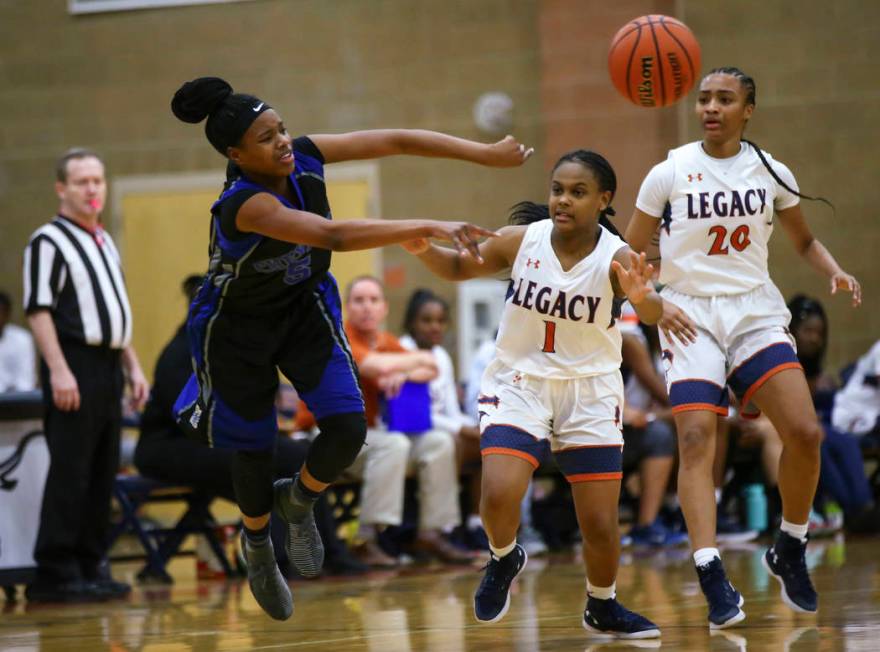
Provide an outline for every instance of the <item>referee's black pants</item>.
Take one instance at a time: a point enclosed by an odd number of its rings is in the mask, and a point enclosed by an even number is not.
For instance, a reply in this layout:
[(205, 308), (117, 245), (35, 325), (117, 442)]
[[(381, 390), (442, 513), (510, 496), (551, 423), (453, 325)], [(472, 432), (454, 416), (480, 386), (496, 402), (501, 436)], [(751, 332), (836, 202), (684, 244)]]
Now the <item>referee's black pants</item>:
[(62, 342), (62, 351), (79, 387), (80, 407), (76, 411), (62, 412), (54, 405), (48, 369), (44, 362), (40, 365), (45, 408), (44, 428), (50, 457), (50, 464), (43, 497), (40, 526), (34, 553), (38, 583), (51, 584), (96, 579), (99, 565), (105, 554), (109, 532), (112, 489), (119, 462), (123, 378), (120, 350)]

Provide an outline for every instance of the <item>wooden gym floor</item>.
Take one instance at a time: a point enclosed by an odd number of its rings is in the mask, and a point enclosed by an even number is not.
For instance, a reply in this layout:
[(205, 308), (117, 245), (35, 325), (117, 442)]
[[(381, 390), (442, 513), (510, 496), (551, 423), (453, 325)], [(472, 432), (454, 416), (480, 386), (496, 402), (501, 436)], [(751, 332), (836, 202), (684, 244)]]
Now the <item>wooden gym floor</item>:
[[(295, 608), (291, 621), (273, 622), (256, 605), (245, 582), (196, 581), (193, 557), (176, 558), (170, 570), (177, 580), (173, 587), (136, 586), (128, 600), (97, 605), (48, 605), (6, 604), (0, 621), (0, 649), (4, 652), (58, 651), (62, 652), (97, 651), (194, 652), (252, 650), (258, 651), (309, 650), (357, 652), (429, 652), (635, 649), (648, 644), (611, 643), (588, 637), (579, 624), (584, 603), (584, 574), (575, 554), (533, 559), (514, 585), (511, 609), (501, 623), (479, 626), (473, 619), (471, 597), (480, 577), (478, 569), (413, 568), (358, 578), (294, 582)], [(817, 616), (796, 615), (781, 603), (776, 582), (765, 573), (759, 560), (764, 547), (756, 545), (723, 551), (729, 576), (746, 598), (744, 624), (710, 637), (705, 608), (687, 548), (656, 552), (625, 550), (617, 588), (623, 602), (661, 625), (663, 650), (776, 650), (793, 651), (880, 650), (880, 538), (842, 539), (811, 542), (808, 561), (820, 595), (820, 610)], [(139, 564), (114, 564), (116, 577), (131, 580)]]

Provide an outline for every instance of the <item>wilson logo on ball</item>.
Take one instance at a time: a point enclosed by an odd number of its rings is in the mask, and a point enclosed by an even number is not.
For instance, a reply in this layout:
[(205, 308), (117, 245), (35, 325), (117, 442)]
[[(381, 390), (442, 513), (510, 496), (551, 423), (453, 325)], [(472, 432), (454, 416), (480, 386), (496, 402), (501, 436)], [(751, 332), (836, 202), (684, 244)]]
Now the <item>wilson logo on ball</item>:
[(677, 19), (662, 15), (648, 15), (630, 21), (617, 32), (611, 42), (608, 59), (609, 72), (614, 86), (626, 99), (639, 106), (650, 107), (668, 106), (685, 96), (692, 89), (700, 70), (700, 46), (690, 29)]

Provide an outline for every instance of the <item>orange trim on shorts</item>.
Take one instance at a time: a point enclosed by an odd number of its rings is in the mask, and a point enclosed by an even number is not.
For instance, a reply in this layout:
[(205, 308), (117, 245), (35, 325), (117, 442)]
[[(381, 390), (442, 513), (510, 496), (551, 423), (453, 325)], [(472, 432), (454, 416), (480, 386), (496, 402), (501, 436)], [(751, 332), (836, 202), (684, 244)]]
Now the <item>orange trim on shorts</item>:
[(566, 476), (566, 480), (571, 484), (585, 482), (607, 480), (618, 480), (622, 479), (622, 471), (618, 472), (585, 473)]
[(787, 344), (791, 346), (791, 341), (781, 341), (774, 342), (760, 349), (743, 361), (727, 375), (727, 378), (731, 378), (746, 364), (765, 351), (775, 346), (782, 344)]
[(695, 411), (699, 411), (703, 410), (713, 412), (722, 416), (727, 416), (729, 412), (729, 408), (707, 403), (689, 403), (675, 406), (671, 410), (672, 414), (677, 414), (682, 412)]
[(756, 381), (749, 388), (745, 393), (741, 401), (741, 405), (744, 407), (748, 405), (752, 396), (765, 382), (778, 373), (787, 369), (803, 369), (799, 362), (788, 362), (779, 365), (767, 371)]
[(539, 462), (534, 456), (516, 449), (501, 447), (490, 447), (482, 450), (481, 452), (481, 456), (485, 456), (495, 454), (512, 456), (517, 457), (526, 461), (532, 465), (536, 470), (539, 466)]
[(622, 449), (625, 444), (621, 443), (619, 444), (595, 444), (579, 445), (567, 447), (557, 450), (554, 454), (562, 453), (570, 451), (582, 449), (603, 448), (618, 448)]
[(754, 420), (758, 419), (761, 415), (760, 411), (757, 412), (753, 414), (745, 413), (740, 413), (740, 417), (745, 420)]

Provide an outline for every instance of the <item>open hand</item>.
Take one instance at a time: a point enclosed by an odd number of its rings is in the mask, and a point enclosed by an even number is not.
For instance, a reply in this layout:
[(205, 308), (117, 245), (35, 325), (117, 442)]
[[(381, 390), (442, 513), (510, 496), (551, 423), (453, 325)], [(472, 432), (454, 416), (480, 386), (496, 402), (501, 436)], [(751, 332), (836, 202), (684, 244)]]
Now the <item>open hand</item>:
[(483, 164), (494, 167), (514, 167), (522, 165), (534, 152), (534, 148), (528, 148), (511, 135), (507, 135), (504, 139), (492, 144), (486, 145), (487, 153)]
[(612, 261), (612, 268), (616, 274), (620, 287), (633, 305), (641, 303), (654, 289), (651, 281), (654, 269), (647, 261), (646, 253), (637, 254), (629, 251), (630, 263), (630, 269), (625, 269), (618, 261)]
[(842, 271), (831, 276), (831, 294), (836, 294), (838, 289), (844, 290), (852, 293), (852, 303), (853, 307), (858, 307), (861, 303), (861, 288), (860, 284), (855, 277)]

